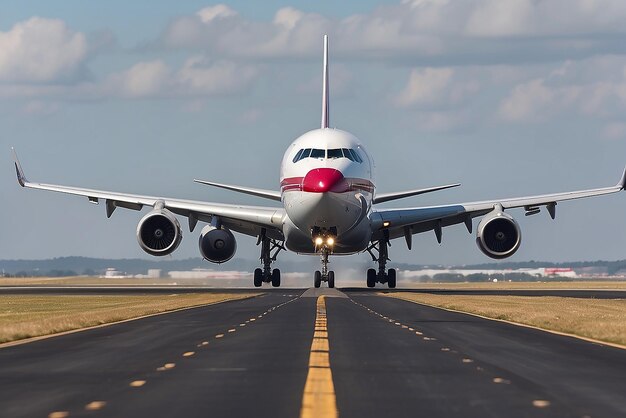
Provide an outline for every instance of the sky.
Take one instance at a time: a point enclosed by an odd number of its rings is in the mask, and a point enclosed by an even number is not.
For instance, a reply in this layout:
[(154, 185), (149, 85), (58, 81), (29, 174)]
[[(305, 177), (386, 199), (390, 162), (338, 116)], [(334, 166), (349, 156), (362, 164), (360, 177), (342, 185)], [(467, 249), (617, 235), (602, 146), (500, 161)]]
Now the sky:
[[(107, 221), (104, 207), (92, 205), (82, 198), (20, 188), (16, 183), (10, 148), (16, 148), (29, 180), (108, 190), (218, 202), (266, 205), (274, 203), (192, 183), (194, 178), (278, 190), (278, 169), (284, 151), (294, 138), (320, 125), (322, 34), (330, 35), (331, 126), (352, 132), (364, 142), (376, 161), (377, 191), (387, 192), (460, 182), (462, 187), (387, 204), (383, 207), (410, 207), (512, 197), (614, 185), (626, 164), (626, 3), (621, 0), (432, 0), (316, 2), (294, 1), (232, 2), (103, 2), (26, 0), (2, 5), (0, 28), (0, 259), (39, 259), (73, 255), (113, 258), (148, 258), (136, 244), (136, 225), (143, 214), (120, 209)], [(558, 204), (556, 222), (544, 212), (527, 218), (521, 210), (510, 211), (522, 226), (522, 247), (510, 260), (566, 261), (626, 258), (626, 194)], [(410, 252), (402, 240), (392, 242), (391, 261), (453, 265), (489, 262), (476, 246), (475, 239), (462, 225), (445, 228), (440, 246), (431, 232), (416, 236)], [(197, 257), (199, 228), (193, 233), (184, 230), (183, 243), (171, 258)], [(253, 238), (238, 235), (238, 257), (251, 259), (259, 256)]]

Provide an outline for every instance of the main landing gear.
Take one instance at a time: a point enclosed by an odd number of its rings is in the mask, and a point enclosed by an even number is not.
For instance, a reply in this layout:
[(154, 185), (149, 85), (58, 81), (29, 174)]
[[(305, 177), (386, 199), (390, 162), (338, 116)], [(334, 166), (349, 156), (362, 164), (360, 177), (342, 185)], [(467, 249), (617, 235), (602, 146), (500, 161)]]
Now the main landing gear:
[(280, 242), (267, 237), (264, 230), (259, 237), (257, 245), (261, 244), (261, 256), (260, 258), (264, 268), (257, 268), (254, 272), (254, 287), (260, 287), (264, 283), (271, 283), (273, 287), (279, 287), (281, 283), (281, 273), (279, 269), (271, 269), (271, 263), (276, 260), (276, 258), (279, 252), (284, 249), (283, 245)]
[(335, 284), (335, 274), (333, 270), (329, 271), (328, 269), (330, 249), (328, 247), (324, 246), (321, 251), (321, 256), (322, 270), (315, 271), (314, 276), (314, 287), (319, 288), (322, 282), (327, 282), (329, 288), (334, 288)]
[[(396, 288), (396, 269), (390, 269), (386, 270), (386, 264), (389, 260), (388, 253), (388, 248), (390, 245), (388, 238), (384, 238), (372, 244), (367, 250), (372, 257), (373, 261), (378, 262), (378, 272), (374, 269), (367, 269), (367, 286), (371, 288), (375, 287), (376, 283), (387, 284), (389, 288)], [(377, 251), (377, 256), (371, 251), (373, 250)]]

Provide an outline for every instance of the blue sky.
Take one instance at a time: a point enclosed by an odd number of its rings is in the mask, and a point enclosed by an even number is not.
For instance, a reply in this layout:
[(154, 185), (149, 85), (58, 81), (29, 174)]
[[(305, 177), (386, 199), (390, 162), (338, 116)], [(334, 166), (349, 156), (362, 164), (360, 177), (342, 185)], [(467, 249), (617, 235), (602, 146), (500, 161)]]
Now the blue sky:
[[(133, 236), (141, 214), (120, 210), (108, 221), (103, 210), (78, 198), (20, 189), (16, 184), (9, 149), (15, 145), (31, 180), (210, 201), (266, 204), (260, 200), (193, 184), (193, 177), (266, 188), (278, 188), (278, 165), (290, 140), (320, 124), (321, 34), (331, 35), (331, 124), (360, 136), (376, 159), (378, 191), (385, 192), (461, 181), (463, 187), (388, 205), (402, 207), (471, 201), (609, 185), (616, 183), (626, 162), (626, 2), (605, 0), (595, 2), (556, 0), (551, 2), (474, 0), (463, 2), (415, 0), (376, 2), (200, 2), (61, 2), (27, 1), (5, 5), (0, 16), (0, 148), (5, 150), (4, 164), (0, 165), (0, 188), (4, 203), (0, 208), (0, 258), (42, 258), (70, 255), (109, 257), (144, 257)], [(523, 244), (513, 260), (541, 260), (623, 259), (626, 246), (626, 195), (559, 204), (555, 223), (545, 213), (527, 218), (513, 210), (523, 229)], [(410, 253), (400, 241), (391, 248), (393, 261), (456, 264), (487, 261), (463, 227), (445, 229), (443, 245), (438, 245), (432, 233), (418, 236)], [(197, 233), (186, 235), (174, 258), (197, 256)], [(253, 239), (241, 236), (238, 257), (257, 258)]]

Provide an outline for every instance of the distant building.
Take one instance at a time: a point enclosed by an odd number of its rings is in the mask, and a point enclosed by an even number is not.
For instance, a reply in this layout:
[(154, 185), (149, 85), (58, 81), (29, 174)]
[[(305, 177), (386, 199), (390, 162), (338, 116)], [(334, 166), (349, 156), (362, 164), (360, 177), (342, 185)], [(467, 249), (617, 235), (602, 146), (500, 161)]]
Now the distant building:
[(250, 277), (250, 273), (242, 271), (220, 271), (208, 269), (197, 268), (190, 271), (170, 271), (168, 274), (170, 278), (175, 279), (211, 279), (215, 278), (222, 279), (233, 279), (246, 278), (246, 279)]
[(147, 277), (150, 278), (160, 278), (161, 276), (162, 270), (160, 269), (149, 269), (148, 272)]
[(114, 279), (115, 278), (127, 278), (132, 277), (127, 274), (116, 269), (112, 267), (108, 268), (107, 268), (104, 275), (100, 276), (102, 278)]
[(425, 269), (408, 271), (402, 271), (403, 278), (409, 278), (413, 277), (417, 278), (425, 276), (430, 277), (440, 274), (448, 274), (461, 276), (465, 277), (478, 274), (489, 276), (515, 274), (525, 274), (537, 277), (553, 277), (574, 278), (578, 277), (577, 273), (571, 268), (543, 268), (497, 269), (450, 269), (443, 268), (439, 269)]

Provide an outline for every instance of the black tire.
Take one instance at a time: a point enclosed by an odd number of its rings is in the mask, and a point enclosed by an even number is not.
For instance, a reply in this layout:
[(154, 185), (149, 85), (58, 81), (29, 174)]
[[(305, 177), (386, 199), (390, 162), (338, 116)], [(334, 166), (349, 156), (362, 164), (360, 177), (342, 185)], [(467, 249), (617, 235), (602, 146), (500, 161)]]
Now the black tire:
[(330, 271), (328, 274), (328, 287), (330, 288), (334, 288), (335, 284), (335, 276), (334, 271)]
[(375, 269), (368, 269), (367, 272), (367, 287), (371, 288), (375, 287), (376, 283), (376, 276), (377, 274)]
[(272, 286), (275, 287), (280, 287), (281, 281), (281, 274), (280, 269), (274, 269), (272, 273), (272, 279), (271, 277)]
[(321, 272), (319, 271), (315, 271), (314, 276), (314, 286), (315, 288), (319, 288), (321, 285)]
[(395, 288), (396, 286), (396, 270), (394, 269), (389, 269), (387, 275), (387, 283), (389, 288)]
[(263, 273), (262, 269), (258, 268), (254, 270), (254, 285), (255, 287), (259, 287), (262, 285), (263, 279)]

